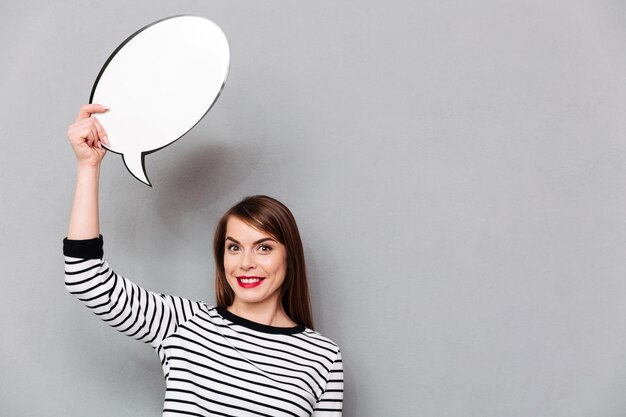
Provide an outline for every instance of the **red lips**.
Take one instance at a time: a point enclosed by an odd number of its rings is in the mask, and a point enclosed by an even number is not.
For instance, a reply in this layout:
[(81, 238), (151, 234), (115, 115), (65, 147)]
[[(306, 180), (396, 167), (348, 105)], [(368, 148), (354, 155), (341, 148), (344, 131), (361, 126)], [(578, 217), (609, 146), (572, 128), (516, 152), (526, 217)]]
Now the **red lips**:
[(237, 281), (240, 287), (248, 289), (250, 288), (254, 288), (258, 286), (262, 283), (264, 279), (263, 277), (253, 276), (237, 276)]

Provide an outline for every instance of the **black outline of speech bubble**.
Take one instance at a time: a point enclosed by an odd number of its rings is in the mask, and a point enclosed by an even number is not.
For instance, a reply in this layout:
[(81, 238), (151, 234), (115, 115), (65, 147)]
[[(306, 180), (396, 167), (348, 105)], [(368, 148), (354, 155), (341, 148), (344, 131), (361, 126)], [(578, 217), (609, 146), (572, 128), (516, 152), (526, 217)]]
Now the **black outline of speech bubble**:
[[(204, 19), (212, 23), (224, 33), (220, 27), (212, 21), (204, 17), (200, 16), (182, 14), (163, 18), (153, 22), (143, 27), (135, 32), (123, 41), (112, 53), (105, 62), (97, 76), (93, 85), (88, 103), (92, 104), (93, 98), (99, 81), (109, 64), (120, 50), (132, 39), (145, 30), (157, 24), (170, 19), (182, 17), (196, 17)], [(224, 35), (229, 52), (229, 58), (225, 76), (221, 87), (216, 96), (208, 108), (195, 124), (179, 137), (159, 148), (141, 153), (141, 160), (142, 170), (146, 179), (148, 180), (148, 186), (152, 187), (145, 168), (145, 156), (158, 151), (168, 146), (177, 141), (184, 136), (196, 126), (206, 115), (217, 101), (222, 92), (229, 74), (230, 66), (230, 47), (227, 36)], [(102, 144), (107, 150), (118, 155), (122, 155), (125, 166), (132, 176), (144, 184), (128, 167), (124, 158), (124, 154), (119, 152), (114, 151)]]

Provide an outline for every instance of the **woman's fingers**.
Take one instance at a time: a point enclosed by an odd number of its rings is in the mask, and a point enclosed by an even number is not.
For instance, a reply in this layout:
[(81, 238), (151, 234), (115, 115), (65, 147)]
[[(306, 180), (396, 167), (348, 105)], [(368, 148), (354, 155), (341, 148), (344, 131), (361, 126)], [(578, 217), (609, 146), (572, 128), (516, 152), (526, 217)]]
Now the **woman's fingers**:
[(90, 147), (97, 147), (99, 142), (103, 142), (108, 145), (108, 140), (106, 137), (106, 132), (98, 120), (94, 117), (84, 119), (80, 120), (72, 125), (68, 128), (68, 136), (72, 145), (80, 145), (81, 143), (85, 143)]
[(87, 143), (89, 147), (93, 147), (97, 145), (98, 139), (98, 134), (96, 128), (95, 128), (92, 123), (89, 127), (88, 135), (84, 138)]
[(76, 122), (83, 119), (89, 118), (92, 114), (97, 113), (103, 113), (109, 110), (109, 108), (103, 105), (99, 104), (87, 104), (82, 106), (81, 107), (77, 117)]
[(108, 108), (98, 104), (89, 104), (81, 107), (75, 122), (68, 127), (67, 135), (70, 143), (77, 158), (79, 165), (97, 166), (99, 164), (106, 153), (106, 149), (103, 149), (102, 143), (108, 143), (105, 130), (96, 117), (92, 117), (93, 114), (106, 112)]
[(87, 142), (89, 137), (91, 134), (91, 123), (88, 118), (71, 125), (68, 129), (68, 137), (73, 145), (77, 145), (84, 142)]
[(92, 119), (98, 135), (99, 141), (107, 145), (107, 146), (111, 146), (110, 145), (108, 141), (107, 134), (105, 130), (102, 126), (98, 119), (95, 117), (91, 117), (91, 120)]

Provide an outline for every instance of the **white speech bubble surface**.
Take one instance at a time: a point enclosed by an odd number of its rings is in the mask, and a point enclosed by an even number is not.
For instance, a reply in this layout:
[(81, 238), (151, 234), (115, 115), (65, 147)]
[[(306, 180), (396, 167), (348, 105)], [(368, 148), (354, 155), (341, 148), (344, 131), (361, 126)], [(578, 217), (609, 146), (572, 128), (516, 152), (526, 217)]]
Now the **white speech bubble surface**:
[(230, 54), (228, 42), (223, 32), (217, 25), (205, 18), (194, 16), (174, 16), (157, 21), (137, 31), (122, 43), (112, 54), (102, 68), (93, 86), (90, 102), (106, 105), (110, 110), (96, 116), (106, 130), (110, 144), (106, 149), (123, 155), (124, 163), (133, 176), (151, 186), (145, 171), (144, 156), (158, 150), (180, 138), (197, 124), (213, 105), (223, 88), (229, 70)]

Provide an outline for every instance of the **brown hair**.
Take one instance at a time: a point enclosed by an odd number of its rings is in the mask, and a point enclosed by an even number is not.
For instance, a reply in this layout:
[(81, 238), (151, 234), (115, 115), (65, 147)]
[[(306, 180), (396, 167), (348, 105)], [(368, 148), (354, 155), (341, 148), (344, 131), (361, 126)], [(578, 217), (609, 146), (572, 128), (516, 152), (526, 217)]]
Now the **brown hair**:
[(294, 217), (288, 208), (278, 201), (263, 194), (244, 198), (226, 212), (217, 224), (213, 243), (216, 271), (215, 281), (217, 306), (225, 308), (230, 306), (234, 300), (234, 293), (226, 279), (224, 267), (224, 258), (226, 231), (227, 222), (231, 216), (235, 216), (252, 227), (268, 234), (285, 246), (287, 257), (286, 276), (281, 288), (281, 293), (280, 297), (283, 309), (289, 318), (297, 323), (313, 329), (313, 325), (304, 256), (303, 247), (300, 236)]

